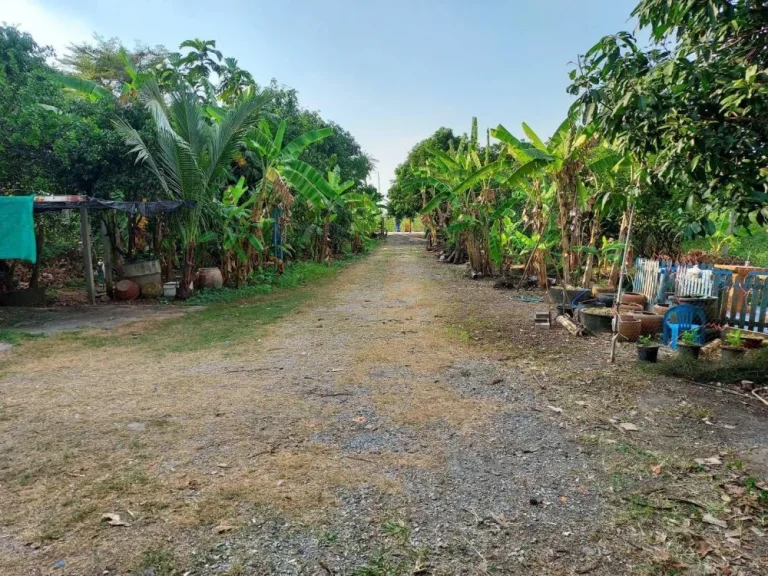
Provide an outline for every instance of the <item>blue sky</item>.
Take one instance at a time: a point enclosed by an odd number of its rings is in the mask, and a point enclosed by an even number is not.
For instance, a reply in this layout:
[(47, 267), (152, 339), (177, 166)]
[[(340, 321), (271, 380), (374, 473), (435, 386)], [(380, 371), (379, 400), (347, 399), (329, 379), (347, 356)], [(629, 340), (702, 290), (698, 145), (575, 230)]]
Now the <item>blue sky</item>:
[(409, 149), (442, 125), (461, 133), (468, 130), (473, 115), (478, 117), (481, 129), (501, 123), (517, 134), (525, 121), (544, 137), (560, 124), (571, 101), (565, 91), (572, 62), (603, 35), (635, 27), (628, 17), (637, 0), (462, 0), (337, 0), (219, 0), (215, 2), (195, 0), (1, 0), (0, 20), (20, 25), (43, 44), (52, 44), (60, 53), (69, 42), (87, 40), (94, 32), (107, 37), (118, 36), (129, 46), (138, 41), (175, 48), (187, 38), (215, 39), (225, 55), (234, 57), (263, 85), (273, 78), (298, 90), (301, 103), (350, 130), (366, 151), (378, 159), (382, 186), (385, 191), (397, 164), (403, 161)]

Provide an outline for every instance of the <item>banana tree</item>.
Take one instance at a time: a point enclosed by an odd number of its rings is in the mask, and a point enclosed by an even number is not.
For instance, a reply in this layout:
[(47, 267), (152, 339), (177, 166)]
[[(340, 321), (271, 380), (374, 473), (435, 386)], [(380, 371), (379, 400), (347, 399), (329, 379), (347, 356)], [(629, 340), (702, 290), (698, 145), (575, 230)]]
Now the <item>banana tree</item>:
[(195, 249), (201, 225), (201, 215), (211, 202), (218, 187), (226, 178), (229, 165), (246, 133), (255, 126), (269, 98), (266, 94), (247, 95), (225, 113), (219, 122), (208, 123), (194, 93), (183, 91), (168, 95), (163, 94), (154, 80), (147, 80), (141, 90), (142, 99), (154, 118), (155, 146), (149, 147), (138, 132), (123, 120), (117, 119), (113, 122), (138, 163), (144, 163), (154, 175), (166, 198), (189, 202), (179, 217), (178, 231), (185, 246), (180, 287), (176, 298), (185, 299), (189, 296), (195, 257)]
[(214, 200), (212, 208), (216, 216), (217, 232), (212, 235), (220, 244), (222, 252), (222, 270), (225, 283), (229, 283), (233, 278), (238, 287), (247, 280), (249, 266), (247, 247), (251, 246), (258, 250), (262, 250), (263, 246), (257, 233), (258, 230), (250, 219), (250, 209), (256, 197), (251, 193), (245, 182), (245, 178), (241, 177), (236, 184), (226, 189), (221, 200)]
[[(274, 208), (288, 212), (293, 201), (292, 189), (311, 202), (321, 203), (324, 197), (334, 193), (319, 171), (297, 158), (307, 147), (330, 136), (334, 132), (331, 127), (306, 132), (283, 146), (283, 141), (287, 125), (285, 120), (281, 121), (273, 135), (268, 121), (263, 120), (250, 132), (246, 143), (250, 151), (256, 155), (258, 167), (261, 173), (261, 179), (254, 188), (255, 199), (250, 217), (260, 230), (259, 222)], [(249, 259), (263, 251), (255, 251), (252, 246), (249, 250)], [(259, 240), (263, 243), (263, 237), (259, 231)]]
[(422, 214), (428, 214), (444, 203), (450, 215), (450, 222), (444, 230), (459, 249), (466, 247), (472, 269), (484, 275), (493, 275), (494, 264), (500, 265), (502, 257), (500, 220), (508, 206), (502, 202), (502, 210), (498, 205), (502, 192), (516, 188), (529, 175), (540, 169), (542, 162), (535, 158), (519, 163), (505, 155), (492, 162), (490, 156), (490, 143), (486, 146), (484, 158), (481, 158), (477, 143), (477, 122), (474, 118), (470, 140), (463, 139), (455, 151), (430, 150), (429, 168), (432, 175), (416, 179), (407, 185), (414, 188), (428, 187), (435, 190), (437, 194), (422, 208)]
[(589, 152), (598, 142), (592, 126), (579, 127), (570, 116), (558, 128), (546, 144), (527, 124), (522, 123), (523, 131), (531, 142), (524, 142), (516, 138), (501, 124), (491, 133), (506, 145), (508, 151), (518, 162), (525, 164), (535, 160), (540, 161), (540, 174), (551, 180), (554, 186), (558, 226), (560, 230), (560, 243), (564, 284), (571, 285), (574, 279), (573, 272), (581, 264), (581, 253), (573, 250), (573, 246), (583, 245), (583, 217), (585, 204), (592, 194), (587, 185), (589, 180), (609, 173), (611, 168), (623, 159), (616, 153), (605, 154), (596, 160), (588, 158)]

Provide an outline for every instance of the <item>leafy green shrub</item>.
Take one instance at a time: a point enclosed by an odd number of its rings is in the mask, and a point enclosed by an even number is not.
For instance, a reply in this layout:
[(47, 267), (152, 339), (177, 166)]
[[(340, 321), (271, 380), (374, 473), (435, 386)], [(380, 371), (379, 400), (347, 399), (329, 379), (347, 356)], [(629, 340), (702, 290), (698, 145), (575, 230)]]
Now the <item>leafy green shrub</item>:
[(700, 382), (719, 382), (723, 384), (739, 383), (743, 380), (750, 380), (754, 382), (768, 384), (768, 349), (764, 348), (747, 354), (739, 360), (713, 362), (698, 360), (689, 360), (678, 358), (671, 361), (643, 366), (643, 368), (663, 375), (683, 378)]

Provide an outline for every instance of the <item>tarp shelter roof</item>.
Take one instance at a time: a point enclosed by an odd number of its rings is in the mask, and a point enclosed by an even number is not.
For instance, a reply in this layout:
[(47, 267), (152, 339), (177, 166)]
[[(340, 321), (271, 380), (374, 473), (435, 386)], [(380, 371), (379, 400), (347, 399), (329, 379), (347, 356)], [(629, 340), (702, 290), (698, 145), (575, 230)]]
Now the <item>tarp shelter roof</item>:
[(160, 213), (168, 213), (173, 212), (183, 207), (195, 207), (195, 201), (167, 201), (145, 202), (115, 201), (105, 200), (76, 195), (74, 196), (36, 196), (34, 204), (33, 213), (41, 213), (86, 208), (90, 210), (114, 210), (131, 214), (139, 213), (142, 217)]

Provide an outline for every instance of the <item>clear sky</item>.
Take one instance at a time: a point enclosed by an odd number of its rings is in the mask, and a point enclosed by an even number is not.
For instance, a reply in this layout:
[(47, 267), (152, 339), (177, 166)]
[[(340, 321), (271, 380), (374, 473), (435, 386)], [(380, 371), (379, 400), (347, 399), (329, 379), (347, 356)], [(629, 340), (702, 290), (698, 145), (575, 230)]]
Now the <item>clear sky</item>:
[(299, 91), (300, 103), (349, 130), (368, 153), (377, 159), (384, 192), (398, 163), (402, 162), (410, 148), (442, 125), (463, 133), (469, 129), (472, 115), (478, 117), (481, 129), (501, 123), (517, 134), (524, 120), (545, 138), (560, 124), (571, 101), (565, 91), (572, 62), (605, 34), (635, 28), (628, 16), (638, 0), (268, 0), (0, 0), (0, 20), (19, 25), (42, 44), (51, 44), (60, 54), (69, 42), (89, 39), (93, 33), (121, 39), (129, 47), (136, 41), (176, 49), (181, 41), (191, 38), (214, 39), (224, 55), (234, 57), (263, 85), (274, 79)]

